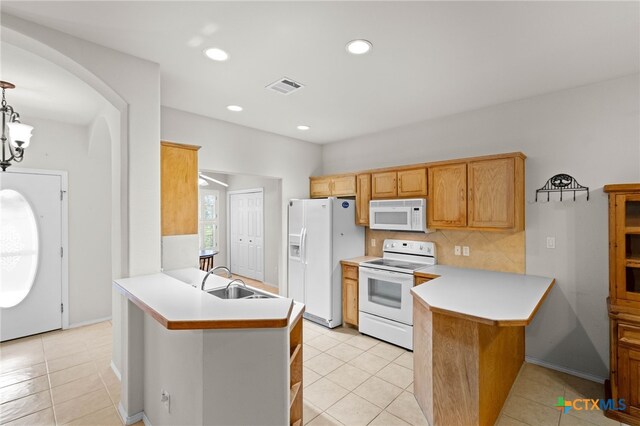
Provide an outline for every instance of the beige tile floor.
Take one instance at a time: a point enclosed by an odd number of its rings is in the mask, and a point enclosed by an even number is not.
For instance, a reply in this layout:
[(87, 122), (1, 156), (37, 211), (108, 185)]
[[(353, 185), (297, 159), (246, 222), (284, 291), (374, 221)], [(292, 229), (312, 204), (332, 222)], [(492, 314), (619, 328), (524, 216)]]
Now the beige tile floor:
[[(116, 410), (120, 391), (119, 381), (110, 368), (111, 344), (111, 322), (105, 322), (85, 327), (48, 333), (0, 344), (0, 424), (19, 425), (122, 425)], [(304, 320), (304, 423), (314, 426), (325, 425), (427, 425), (413, 395), (412, 353), (348, 329), (340, 328), (330, 330)], [(602, 398), (602, 388), (599, 384), (525, 363), (498, 420), (498, 425), (586, 425), (620, 425), (595, 412), (575, 412), (562, 414), (553, 407), (559, 395), (568, 398)]]
[[(428, 425), (413, 395), (413, 353), (400, 348), (344, 328), (330, 330), (305, 320), (304, 327), (303, 370), (304, 395), (304, 422), (311, 426), (334, 425), (390, 425)], [(560, 395), (567, 399), (584, 398), (603, 398), (603, 385), (527, 363), (523, 367), (513, 387), (497, 424), (501, 426), (529, 425), (533, 426), (556, 425), (568, 426), (621, 425), (596, 412), (578, 411), (562, 414), (554, 406)]]
[(107, 321), (94, 325), (62, 331), (56, 331), (0, 344), (0, 424), (15, 425), (122, 425), (116, 409), (120, 396), (120, 382), (110, 367), (112, 346), (111, 322)]

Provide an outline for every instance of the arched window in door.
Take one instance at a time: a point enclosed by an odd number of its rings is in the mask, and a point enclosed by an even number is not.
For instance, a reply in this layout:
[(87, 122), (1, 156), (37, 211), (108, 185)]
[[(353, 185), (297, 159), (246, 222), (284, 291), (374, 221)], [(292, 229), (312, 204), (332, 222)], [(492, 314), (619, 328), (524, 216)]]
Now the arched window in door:
[(26, 199), (17, 191), (3, 188), (0, 192), (0, 308), (9, 308), (17, 305), (25, 299), (31, 290), (37, 272), (39, 252), (39, 239), (36, 218), (32, 208)]

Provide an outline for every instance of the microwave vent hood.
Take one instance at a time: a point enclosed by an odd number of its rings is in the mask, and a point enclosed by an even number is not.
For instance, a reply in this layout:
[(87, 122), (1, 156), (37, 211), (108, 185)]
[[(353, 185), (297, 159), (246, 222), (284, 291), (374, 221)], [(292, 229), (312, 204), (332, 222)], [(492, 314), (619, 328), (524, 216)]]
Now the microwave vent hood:
[(425, 199), (407, 199), (405, 200), (374, 200), (370, 201), (370, 207), (424, 207)]

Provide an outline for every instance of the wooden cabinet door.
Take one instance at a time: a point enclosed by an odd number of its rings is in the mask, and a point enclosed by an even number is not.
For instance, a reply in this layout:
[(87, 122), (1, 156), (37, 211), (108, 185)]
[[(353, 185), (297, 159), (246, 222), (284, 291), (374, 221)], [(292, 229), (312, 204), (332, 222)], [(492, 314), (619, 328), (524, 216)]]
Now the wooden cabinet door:
[(161, 146), (161, 220), (162, 236), (198, 234), (198, 151), (199, 147), (195, 146), (163, 142)]
[(327, 197), (331, 196), (331, 178), (327, 177), (328, 178), (310, 178), (310, 198), (320, 198)]
[(640, 348), (635, 348), (624, 346), (618, 346), (618, 385), (619, 393), (618, 397), (625, 399), (627, 407), (627, 412), (633, 412), (637, 413), (640, 408)]
[(336, 177), (332, 178), (331, 189), (331, 195), (339, 197), (340, 196), (356, 196), (356, 175), (351, 175), (349, 176), (344, 176)]
[(357, 326), (358, 324), (358, 316), (359, 312), (358, 305), (358, 281), (347, 278), (346, 277), (343, 281), (343, 322)]
[(428, 172), (429, 178), (428, 178), (430, 198), (428, 202), (428, 223), (430, 228), (465, 227), (467, 223), (467, 166), (465, 162), (458, 164), (451, 164), (429, 167)]
[(426, 169), (422, 168), (421, 169), (407, 170), (402, 170), (397, 172), (397, 178), (398, 184), (397, 193), (398, 197), (423, 197), (427, 195), (427, 180)]
[(616, 253), (615, 266), (616, 298), (628, 301), (640, 302), (640, 194), (617, 194), (615, 198), (615, 218), (610, 218), (615, 224), (615, 235)]
[(393, 198), (397, 197), (397, 173), (394, 171), (390, 172), (373, 173), (371, 176), (372, 184), (372, 199), (378, 199)]
[(371, 199), (371, 174), (361, 174), (357, 176), (356, 205), (356, 225), (369, 226), (369, 202)]
[(343, 313), (343, 322), (349, 324), (356, 326), (358, 325), (359, 304), (358, 295), (358, 267), (356, 266), (342, 264), (342, 283), (343, 289), (342, 293)]
[(468, 225), (472, 227), (499, 228), (513, 228), (515, 211), (515, 181), (514, 158), (509, 158), (473, 161), (468, 164)]

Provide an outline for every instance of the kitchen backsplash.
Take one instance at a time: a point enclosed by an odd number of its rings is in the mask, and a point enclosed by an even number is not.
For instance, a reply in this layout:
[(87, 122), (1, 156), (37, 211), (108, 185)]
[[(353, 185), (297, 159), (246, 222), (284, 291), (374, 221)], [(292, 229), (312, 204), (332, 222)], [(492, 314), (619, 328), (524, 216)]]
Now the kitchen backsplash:
[[(383, 239), (398, 239), (434, 242), (436, 246), (437, 260), (439, 264), (471, 268), (517, 273), (525, 273), (525, 232), (489, 232), (454, 230), (442, 230), (431, 233), (416, 233), (372, 230), (366, 227), (366, 254), (373, 256), (382, 256)], [(470, 257), (453, 255), (455, 245), (462, 246), (468, 246), (470, 250)], [(375, 247), (370, 243), (375, 239)]]

